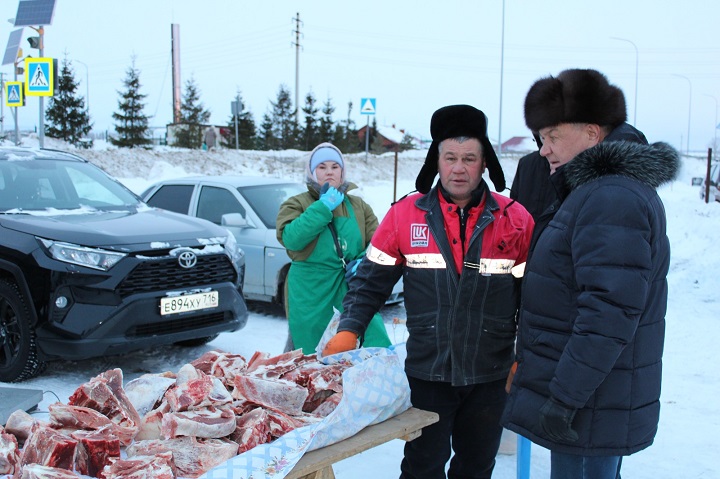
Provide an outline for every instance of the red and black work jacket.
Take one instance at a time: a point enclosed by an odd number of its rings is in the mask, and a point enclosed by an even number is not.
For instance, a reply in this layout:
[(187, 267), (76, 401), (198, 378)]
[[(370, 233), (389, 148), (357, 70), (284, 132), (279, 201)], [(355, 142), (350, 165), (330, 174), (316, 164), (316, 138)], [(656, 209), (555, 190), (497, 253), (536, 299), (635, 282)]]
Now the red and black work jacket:
[(427, 195), (412, 194), (393, 205), (374, 234), (364, 260), (360, 263), (344, 302), (339, 331), (347, 330), (362, 335), (373, 314), (380, 309), (401, 274), (403, 278), (408, 334), (405, 367), (407, 375), (424, 380), (448, 382), (458, 386), (488, 382), (506, 378), (512, 361), (521, 280), (513, 276), (513, 268), (526, 262), (534, 222), (530, 214), (518, 202), (491, 192), (483, 180), (479, 186), (482, 202), (464, 211), (443, 196), (436, 185)]

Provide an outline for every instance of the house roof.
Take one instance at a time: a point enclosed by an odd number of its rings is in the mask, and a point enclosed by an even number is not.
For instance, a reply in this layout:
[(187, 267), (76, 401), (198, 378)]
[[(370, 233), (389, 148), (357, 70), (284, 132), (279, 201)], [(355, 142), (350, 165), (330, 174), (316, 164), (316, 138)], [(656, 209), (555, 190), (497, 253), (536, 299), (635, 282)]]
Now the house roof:
[(509, 139), (502, 143), (502, 151), (530, 152), (539, 148), (532, 137), (516, 136)]

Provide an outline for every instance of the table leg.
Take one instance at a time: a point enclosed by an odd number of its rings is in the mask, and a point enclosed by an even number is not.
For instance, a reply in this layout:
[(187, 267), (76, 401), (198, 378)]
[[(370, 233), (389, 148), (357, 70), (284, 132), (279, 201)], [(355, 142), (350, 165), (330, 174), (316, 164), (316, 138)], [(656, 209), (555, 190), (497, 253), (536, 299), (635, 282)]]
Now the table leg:
[(332, 466), (327, 466), (312, 473), (305, 475), (299, 479), (336, 479), (333, 471)]

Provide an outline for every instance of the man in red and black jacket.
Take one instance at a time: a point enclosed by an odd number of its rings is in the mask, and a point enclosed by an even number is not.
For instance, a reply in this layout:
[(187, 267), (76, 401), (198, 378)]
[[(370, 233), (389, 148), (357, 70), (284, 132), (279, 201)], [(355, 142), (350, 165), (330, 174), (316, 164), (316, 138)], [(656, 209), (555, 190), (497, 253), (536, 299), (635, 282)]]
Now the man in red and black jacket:
[[(502, 195), (491, 192), (482, 176), (486, 168), (497, 191), (505, 190), (504, 174), (487, 135), (487, 119), (482, 111), (467, 105), (453, 105), (436, 110), (431, 121), (432, 144), (415, 185), (420, 194), (410, 195), (393, 205), (374, 234), (365, 257), (350, 282), (337, 334), (327, 343), (323, 356), (353, 349), (373, 315), (381, 308), (398, 279), (403, 276), (408, 335), (405, 370), (409, 380), (412, 406), (439, 413), (439, 422), (423, 429), (423, 435), (406, 444), (400, 478), (444, 478), (446, 464), (454, 450), (448, 473), (449, 477), (490, 478), (501, 437), (500, 417), (506, 400), (505, 382), (513, 360), (521, 272), (526, 260), (534, 222), (530, 214), (518, 203)], [(434, 178), (439, 172), (440, 182), (432, 188)]]

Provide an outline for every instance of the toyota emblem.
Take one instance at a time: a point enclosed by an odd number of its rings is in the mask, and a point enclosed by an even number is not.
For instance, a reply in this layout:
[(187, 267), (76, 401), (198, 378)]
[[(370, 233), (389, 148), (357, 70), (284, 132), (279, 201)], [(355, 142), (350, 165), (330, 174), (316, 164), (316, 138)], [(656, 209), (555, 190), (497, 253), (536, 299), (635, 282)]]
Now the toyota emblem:
[(197, 257), (195, 253), (191, 251), (183, 251), (178, 258), (178, 263), (180, 267), (187, 269), (194, 267), (197, 263)]

